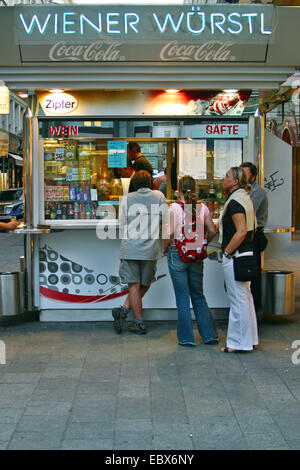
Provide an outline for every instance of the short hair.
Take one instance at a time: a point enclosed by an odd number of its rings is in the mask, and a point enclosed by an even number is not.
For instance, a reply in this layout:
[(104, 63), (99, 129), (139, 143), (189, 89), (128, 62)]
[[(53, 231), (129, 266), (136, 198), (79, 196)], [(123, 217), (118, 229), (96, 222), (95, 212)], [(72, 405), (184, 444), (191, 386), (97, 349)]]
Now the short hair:
[(244, 189), (248, 192), (250, 192), (252, 190), (252, 186), (249, 184), (248, 183), (247, 178), (245, 173), (241, 167), (231, 167), (232, 175), (235, 180), (238, 180), (238, 183), (239, 187)]
[(256, 177), (257, 175), (257, 169), (256, 165), (252, 164), (254, 163), (248, 162), (244, 162), (239, 166), (242, 168), (249, 168), (250, 170), (251, 175)]
[(152, 180), (151, 176), (149, 172), (145, 170), (140, 170), (135, 173), (132, 178), (132, 182), (135, 189), (136, 190), (140, 189), (141, 188), (151, 188), (152, 184)]
[(128, 150), (131, 150), (136, 149), (136, 151), (140, 153), (141, 151), (140, 145), (136, 142), (129, 142), (128, 145)]

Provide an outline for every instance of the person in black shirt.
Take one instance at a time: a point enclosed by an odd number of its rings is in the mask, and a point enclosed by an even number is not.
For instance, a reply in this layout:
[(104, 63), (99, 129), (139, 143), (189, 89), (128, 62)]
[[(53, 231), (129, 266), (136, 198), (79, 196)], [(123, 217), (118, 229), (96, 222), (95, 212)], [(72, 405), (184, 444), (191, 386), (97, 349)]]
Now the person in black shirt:
[[(144, 170), (148, 172), (151, 176), (151, 180), (153, 180), (153, 169), (151, 164), (141, 152), (141, 150), (140, 145), (136, 142), (129, 142), (127, 149), (127, 152), (128, 158), (135, 172), (142, 170)], [(136, 190), (133, 185), (132, 180), (130, 183), (129, 192), (135, 191)]]
[(252, 351), (254, 346), (258, 344), (257, 322), (253, 299), (250, 288), (250, 282), (244, 282), (236, 281), (234, 275), (233, 256), (242, 256), (246, 254), (253, 254), (253, 232), (256, 226), (256, 219), (253, 204), (248, 193), (251, 191), (251, 187), (248, 183), (242, 168), (237, 167), (233, 167), (227, 171), (223, 181), (223, 189), (228, 191), (228, 196), (221, 219), (219, 228), (220, 232), (220, 238), (223, 254), (222, 265), (224, 274), (226, 289), (230, 305), (229, 320), (226, 347), (221, 349), (222, 352), (231, 353), (239, 351)]
[(254, 207), (257, 219), (257, 223), (258, 225), (257, 230), (254, 236), (254, 252), (257, 259), (259, 270), (259, 274), (256, 279), (251, 282), (251, 291), (253, 296), (256, 312), (258, 314), (261, 304), (261, 282), (262, 260), (261, 254), (266, 248), (268, 241), (264, 234), (264, 228), (266, 224), (268, 216), (268, 200), (266, 191), (256, 183), (257, 172), (257, 168), (252, 162), (245, 162), (240, 165), (246, 175), (248, 181), (252, 186), (252, 190), (250, 194)]

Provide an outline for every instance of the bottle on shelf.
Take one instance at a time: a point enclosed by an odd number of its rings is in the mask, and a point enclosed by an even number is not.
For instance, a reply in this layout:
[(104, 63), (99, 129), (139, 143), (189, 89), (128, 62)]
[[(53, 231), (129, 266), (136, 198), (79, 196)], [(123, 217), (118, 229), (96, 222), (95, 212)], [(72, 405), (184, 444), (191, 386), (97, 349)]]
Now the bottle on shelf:
[(79, 204), (80, 203), (76, 202), (74, 204), (74, 219), (79, 219), (80, 217), (80, 211)]
[(223, 198), (223, 191), (222, 180), (219, 180), (217, 184), (216, 197), (218, 201), (218, 202), (222, 202)]
[(73, 203), (69, 203), (68, 205), (67, 214), (67, 219), (72, 220), (74, 219), (74, 214)]
[(46, 202), (45, 207), (45, 219), (50, 219), (50, 215), (51, 211), (50, 207), (50, 203)]
[(215, 188), (213, 180), (212, 181), (210, 185), (209, 192), (209, 198), (213, 200), (215, 199)]
[(86, 219), (85, 205), (84, 202), (81, 202), (80, 205), (80, 219)]
[(85, 209), (86, 219), (91, 219), (92, 212), (91, 211), (91, 204), (88, 202), (87, 201)]
[(56, 214), (56, 219), (60, 220), (61, 218), (62, 220), (62, 212), (61, 203), (57, 203)]
[(66, 220), (67, 218), (67, 207), (65, 202), (63, 205), (62, 203), (62, 216), (61, 216), (63, 220)]
[(96, 202), (92, 202), (92, 219), (96, 219), (97, 213), (97, 204)]
[(56, 218), (56, 208), (54, 203), (52, 203), (50, 215), (50, 219), (53, 220), (57, 219)]

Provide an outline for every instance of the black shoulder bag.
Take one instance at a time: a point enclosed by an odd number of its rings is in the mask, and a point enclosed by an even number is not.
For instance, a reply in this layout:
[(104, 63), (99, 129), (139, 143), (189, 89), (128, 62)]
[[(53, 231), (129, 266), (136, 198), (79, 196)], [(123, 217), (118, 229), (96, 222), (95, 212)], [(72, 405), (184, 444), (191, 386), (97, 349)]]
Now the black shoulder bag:
[[(234, 275), (236, 281), (244, 282), (248, 281), (252, 281), (259, 275), (259, 271), (257, 259), (256, 255), (252, 255), (238, 256), (240, 257), (233, 256)], [(253, 240), (255, 229), (255, 214), (254, 217), (254, 226), (253, 231), (252, 238)]]

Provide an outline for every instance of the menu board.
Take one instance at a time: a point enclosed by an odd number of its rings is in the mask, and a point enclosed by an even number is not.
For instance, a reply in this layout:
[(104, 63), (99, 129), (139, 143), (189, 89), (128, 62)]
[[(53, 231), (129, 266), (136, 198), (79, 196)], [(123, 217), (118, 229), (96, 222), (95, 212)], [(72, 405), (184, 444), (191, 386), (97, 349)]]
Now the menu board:
[(126, 168), (127, 166), (127, 142), (125, 141), (108, 141), (108, 168), (119, 168), (121, 167)]
[(196, 179), (207, 179), (206, 150), (206, 140), (199, 140), (179, 140), (179, 176), (189, 175)]
[(229, 140), (215, 139), (214, 142), (214, 178), (223, 178), (226, 173), (231, 167), (238, 166), (242, 163), (242, 140)]

